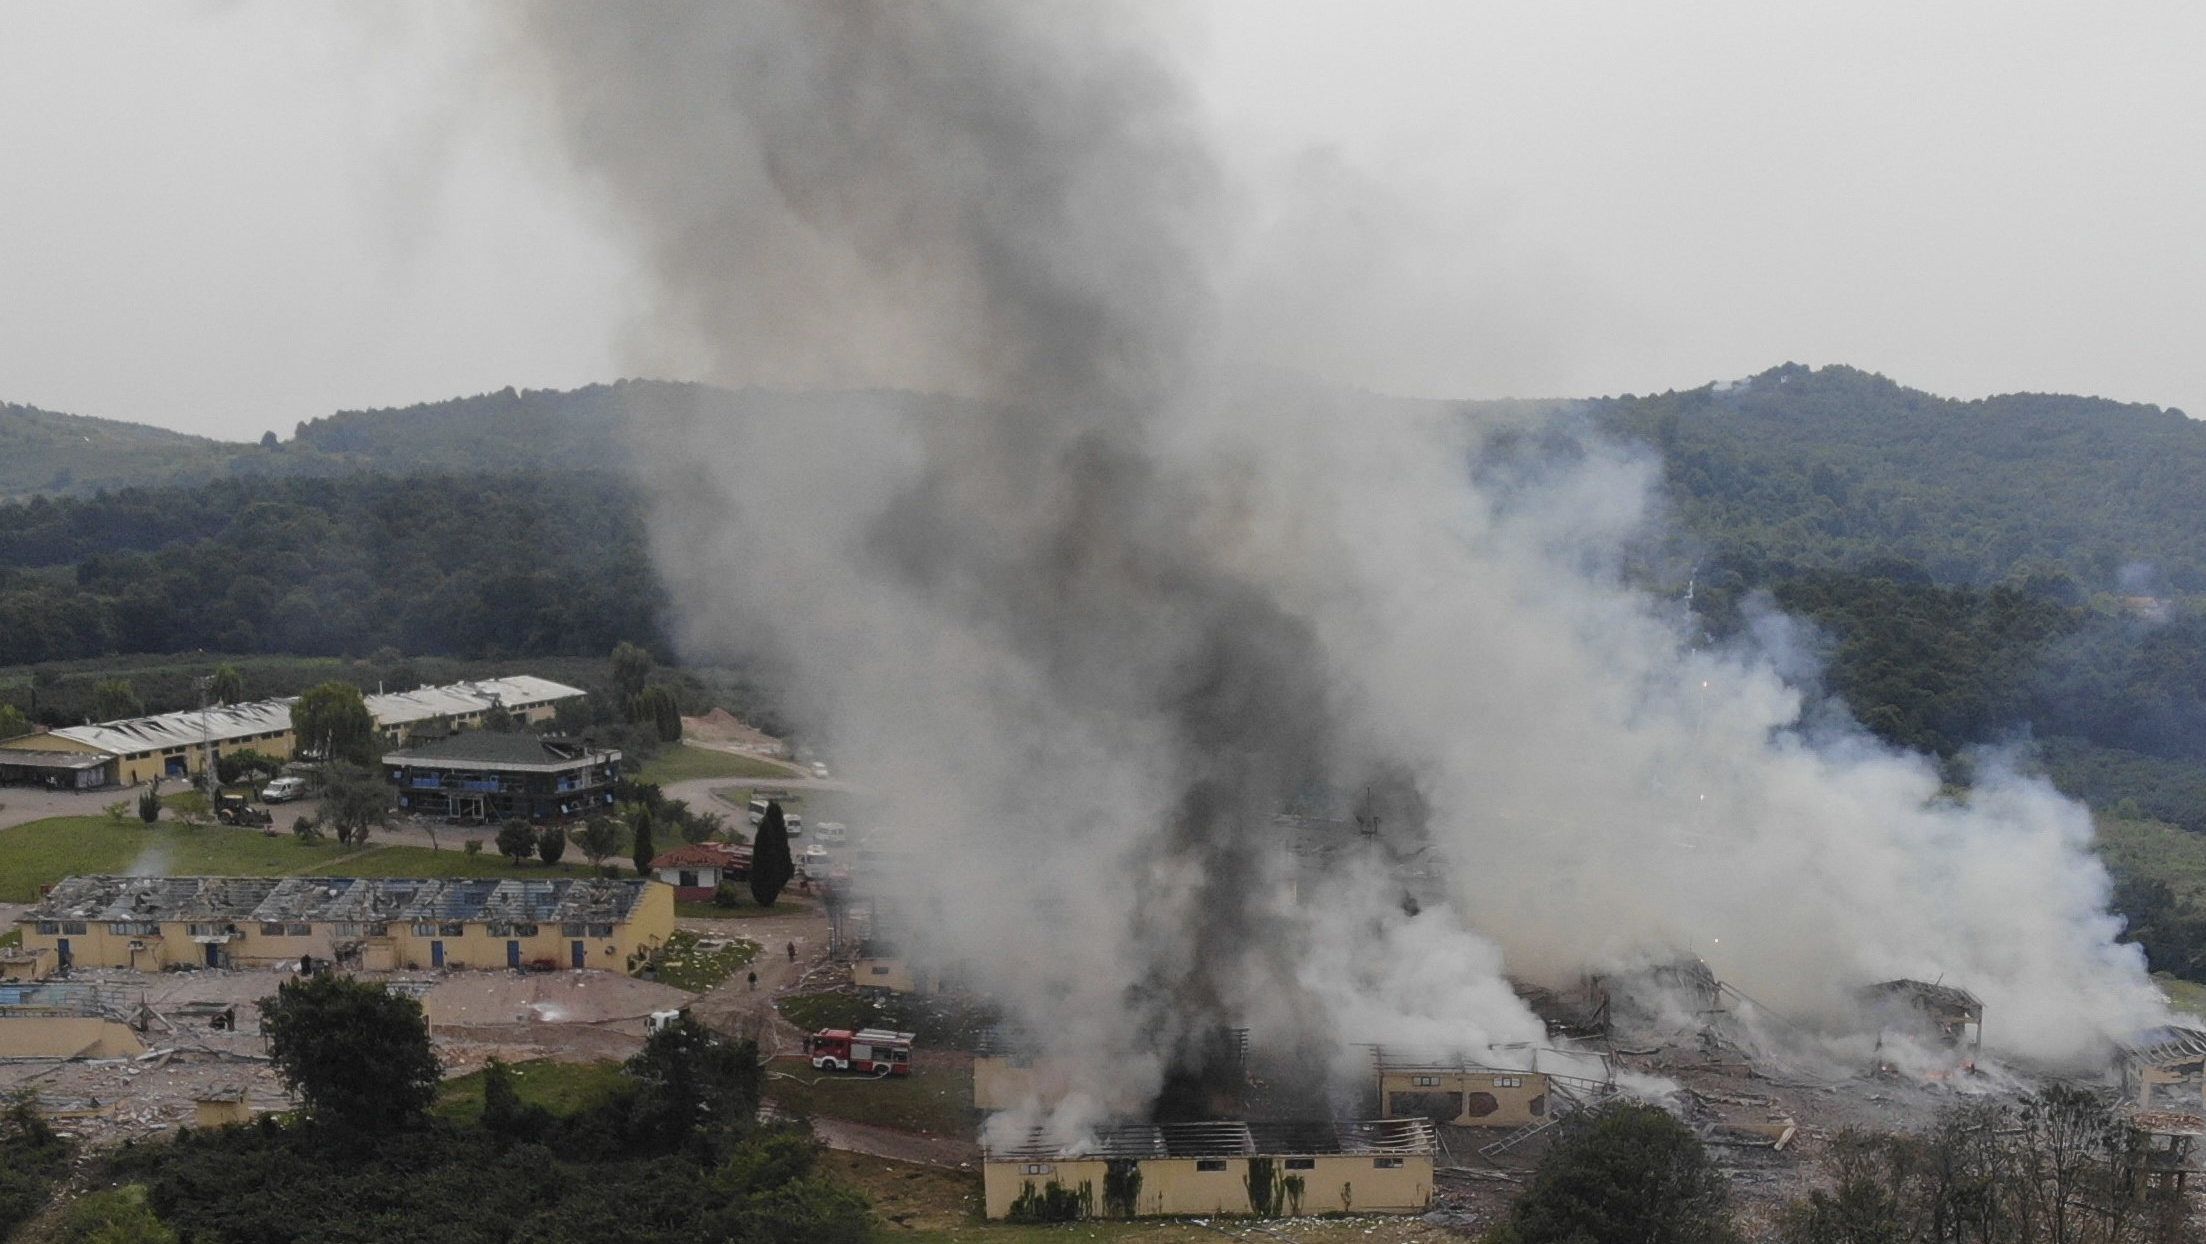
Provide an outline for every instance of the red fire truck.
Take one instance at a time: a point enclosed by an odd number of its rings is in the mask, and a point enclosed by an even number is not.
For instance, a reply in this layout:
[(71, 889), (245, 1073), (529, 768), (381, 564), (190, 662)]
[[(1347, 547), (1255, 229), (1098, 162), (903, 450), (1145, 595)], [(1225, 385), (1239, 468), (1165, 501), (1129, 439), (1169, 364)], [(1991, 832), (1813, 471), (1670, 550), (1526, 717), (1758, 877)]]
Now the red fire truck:
[(822, 1029), (806, 1038), (806, 1053), (815, 1069), (855, 1072), (876, 1075), (910, 1075), (913, 1033), (871, 1029), (858, 1030)]

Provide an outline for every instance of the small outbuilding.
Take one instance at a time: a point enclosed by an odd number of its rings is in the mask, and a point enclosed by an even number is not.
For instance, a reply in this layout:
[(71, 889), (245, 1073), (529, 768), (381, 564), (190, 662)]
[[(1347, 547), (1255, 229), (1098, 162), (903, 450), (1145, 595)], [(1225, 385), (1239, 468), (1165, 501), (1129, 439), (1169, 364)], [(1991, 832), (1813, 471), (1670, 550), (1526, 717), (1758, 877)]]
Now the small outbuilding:
[(747, 880), (752, 857), (751, 846), (714, 842), (685, 845), (658, 855), (649, 862), (650, 871), (656, 879), (674, 888), (679, 901), (711, 901), (723, 883)]

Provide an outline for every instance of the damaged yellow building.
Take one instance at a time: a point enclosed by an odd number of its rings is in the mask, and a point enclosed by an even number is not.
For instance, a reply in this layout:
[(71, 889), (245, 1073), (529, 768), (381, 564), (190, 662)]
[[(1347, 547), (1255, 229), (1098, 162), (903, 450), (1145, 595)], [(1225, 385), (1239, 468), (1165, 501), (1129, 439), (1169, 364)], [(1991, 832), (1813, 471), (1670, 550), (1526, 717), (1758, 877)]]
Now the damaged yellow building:
[(45, 1059), (124, 1058), (146, 1053), (146, 1045), (128, 1020), (129, 1006), (116, 996), (89, 984), (53, 981), (24, 984), (0, 984), (0, 1059), (33, 1058)]
[(520, 880), (466, 879), (152, 877), (86, 876), (65, 879), (17, 920), (26, 953), (45, 952), (56, 965), (160, 970), (172, 967), (249, 967), (294, 962), (305, 956), (369, 970), (404, 968), (587, 968), (622, 972), (630, 970), (674, 932), (673, 889), (657, 881), (554, 878)]
[(984, 1145), (984, 1199), (987, 1218), (1018, 1220), (1236, 1215), (1274, 1217), (1354, 1212), (1413, 1213), (1425, 1211), (1432, 1195), (1437, 1138), (1432, 1124), (1422, 1118), (1352, 1122), (1272, 1123), (1214, 1122), (1105, 1127), (1070, 1145), (1051, 1140), (1038, 1128), (1016, 1142)]

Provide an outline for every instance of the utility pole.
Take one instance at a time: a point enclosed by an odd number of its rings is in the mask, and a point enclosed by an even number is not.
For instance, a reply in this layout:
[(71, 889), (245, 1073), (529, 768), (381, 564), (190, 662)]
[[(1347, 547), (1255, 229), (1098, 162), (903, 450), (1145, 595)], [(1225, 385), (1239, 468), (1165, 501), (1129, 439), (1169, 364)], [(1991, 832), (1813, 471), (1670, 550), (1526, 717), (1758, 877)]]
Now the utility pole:
[(196, 680), (201, 699), (200, 712), (202, 732), (203, 766), (203, 784), (208, 797), (210, 810), (219, 805), (219, 786), (215, 751), (209, 721), (209, 703), (213, 678), (212, 674), (201, 676)]

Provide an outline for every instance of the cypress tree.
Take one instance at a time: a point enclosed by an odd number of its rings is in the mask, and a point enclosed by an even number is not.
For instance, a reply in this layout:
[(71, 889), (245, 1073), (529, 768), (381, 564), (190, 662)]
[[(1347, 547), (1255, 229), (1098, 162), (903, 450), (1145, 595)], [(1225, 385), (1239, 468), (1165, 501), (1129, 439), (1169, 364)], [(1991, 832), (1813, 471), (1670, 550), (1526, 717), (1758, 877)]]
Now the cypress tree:
[(787, 838), (784, 814), (779, 802), (769, 803), (755, 837), (748, 881), (752, 897), (760, 906), (771, 906), (794, 875), (795, 869)]
[(633, 841), (633, 863), (639, 876), (648, 876), (650, 862), (656, 853), (653, 842), (654, 825), (651, 811), (646, 807), (639, 807), (632, 817)]

